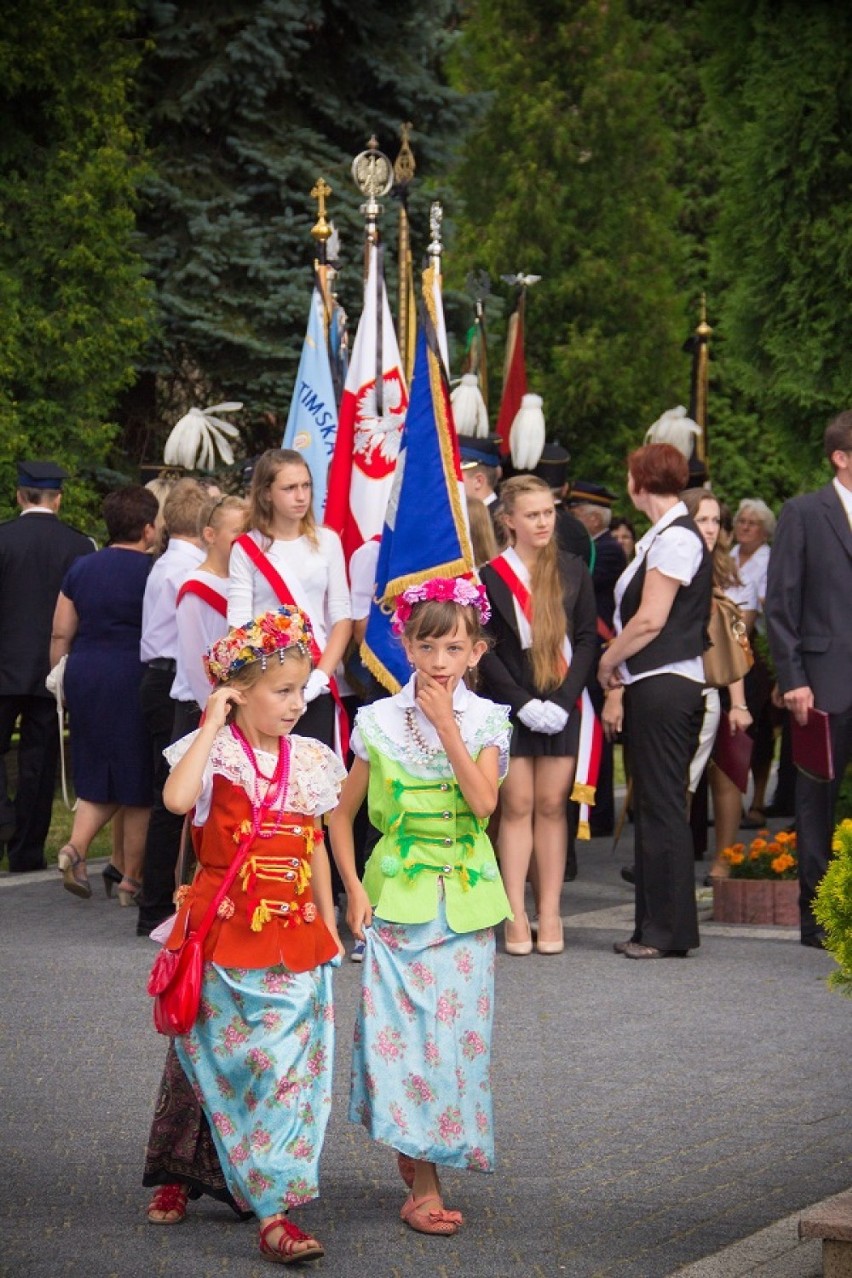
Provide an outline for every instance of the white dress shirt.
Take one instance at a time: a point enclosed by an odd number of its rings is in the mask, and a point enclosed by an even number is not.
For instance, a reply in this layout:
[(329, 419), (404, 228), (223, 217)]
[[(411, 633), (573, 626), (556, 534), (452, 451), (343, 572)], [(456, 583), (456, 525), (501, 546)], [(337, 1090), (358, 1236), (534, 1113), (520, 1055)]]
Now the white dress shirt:
[(190, 571), (203, 561), (205, 553), (190, 541), (178, 537), (170, 539), (167, 549), (155, 562), (148, 577), (144, 594), (140, 651), (140, 659), (145, 662), (161, 659), (176, 659), (178, 640), (177, 632), (176, 599), (178, 588)]

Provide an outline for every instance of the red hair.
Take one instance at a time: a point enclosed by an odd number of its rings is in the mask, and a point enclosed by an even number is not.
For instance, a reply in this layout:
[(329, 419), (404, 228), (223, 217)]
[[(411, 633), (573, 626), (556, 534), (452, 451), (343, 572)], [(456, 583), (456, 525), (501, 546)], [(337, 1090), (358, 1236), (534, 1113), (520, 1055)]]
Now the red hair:
[(628, 469), (636, 490), (656, 495), (677, 496), (686, 488), (689, 478), (689, 470), (687, 461), (679, 450), (670, 444), (648, 444), (635, 450), (628, 457)]

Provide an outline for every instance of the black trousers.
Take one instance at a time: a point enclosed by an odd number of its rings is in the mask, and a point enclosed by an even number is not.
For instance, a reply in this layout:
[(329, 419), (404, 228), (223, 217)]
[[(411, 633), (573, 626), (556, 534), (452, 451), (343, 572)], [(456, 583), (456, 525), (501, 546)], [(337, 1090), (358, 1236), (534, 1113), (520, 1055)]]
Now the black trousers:
[(800, 893), (801, 936), (812, 937), (819, 929), (813, 914), (812, 907), (816, 889), (827, 868), (831, 853), (831, 844), (838, 793), (852, 752), (852, 708), (843, 713), (830, 716), (830, 724), (835, 780), (829, 783), (813, 779), (802, 772), (798, 772), (795, 789), (795, 804)]
[(687, 813), (687, 792), (689, 765), (696, 748), (704, 710), (702, 685), (679, 676), (666, 674), (647, 677), (627, 686), (625, 697), (625, 726), (631, 762), (635, 840), (635, 941), (663, 950), (685, 951), (699, 946), (693, 843)]
[(170, 770), (162, 751), (173, 741), (176, 702), (169, 696), (175, 673), (165, 670), (156, 670), (149, 668), (142, 678), (140, 697), (143, 717), (151, 739), (153, 755), (153, 785), (152, 808), (145, 845), (142, 892), (140, 897), (138, 931), (149, 932), (173, 912), (174, 878), (184, 818), (168, 811), (163, 804), (162, 792)]
[[(56, 781), (59, 741), (56, 701), (50, 696), (1, 696), (0, 701), (0, 824), (14, 829), (8, 841), (9, 869), (15, 873), (43, 868), (45, 864), (44, 846), (49, 832)], [(9, 795), (6, 759), (15, 725), (19, 721), (18, 778), (14, 801)]]

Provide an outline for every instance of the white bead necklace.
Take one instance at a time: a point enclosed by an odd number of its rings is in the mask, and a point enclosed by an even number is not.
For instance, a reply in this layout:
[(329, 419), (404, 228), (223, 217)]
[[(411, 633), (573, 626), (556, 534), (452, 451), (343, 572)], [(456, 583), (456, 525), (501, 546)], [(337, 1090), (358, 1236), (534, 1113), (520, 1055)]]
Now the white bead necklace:
[[(428, 743), (417, 725), (416, 716), (416, 709), (412, 707), (405, 707), (405, 716), (407, 733), (410, 741), (409, 754), (414, 760), (419, 760), (424, 757), (429, 760), (445, 754), (444, 746), (439, 742), (438, 746), (433, 746)], [(460, 730), (461, 727), (461, 715), (460, 711), (453, 711), (454, 718)]]

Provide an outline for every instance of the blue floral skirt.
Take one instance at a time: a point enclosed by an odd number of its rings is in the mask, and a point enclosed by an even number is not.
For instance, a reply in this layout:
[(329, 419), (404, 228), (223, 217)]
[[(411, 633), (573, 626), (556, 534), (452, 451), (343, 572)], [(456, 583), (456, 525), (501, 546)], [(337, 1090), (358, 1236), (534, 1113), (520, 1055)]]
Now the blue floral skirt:
[(374, 916), (373, 926), (367, 930), (360, 1005), (356, 1020), (349, 1118), (364, 1125), (372, 1138), (410, 1156), (447, 1166), (484, 1171), (493, 1170), (494, 1153), (490, 1066), (495, 950), (493, 928), (459, 934), (449, 930), (442, 899), (437, 918), (427, 924), (397, 925)]
[(274, 1215), (318, 1197), (318, 1165), (330, 1110), (334, 1033), (331, 966), (327, 964), (306, 973), (293, 973), (281, 965), (267, 969), (225, 969), (209, 962), (204, 969), (200, 1015), (190, 1033), (174, 1040), (180, 1063), (204, 1110), (231, 1194), (240, 1206), (254, 1211), (258, 1218)]

